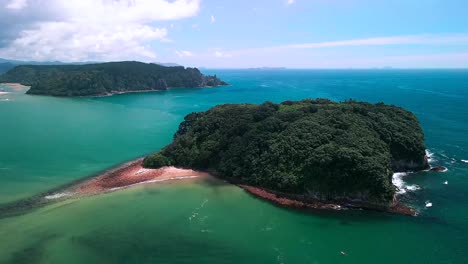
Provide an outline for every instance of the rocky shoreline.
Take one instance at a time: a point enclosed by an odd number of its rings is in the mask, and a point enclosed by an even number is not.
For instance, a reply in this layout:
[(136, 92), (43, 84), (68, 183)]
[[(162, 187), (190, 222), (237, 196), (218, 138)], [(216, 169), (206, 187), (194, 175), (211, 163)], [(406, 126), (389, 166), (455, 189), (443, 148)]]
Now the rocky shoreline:
[[(91, 98), (108, 97), (116, 95), (122, 95), (136, 93), (136, 94), (141, 93), (145, 93), (162, 92), (171, 90), (176, 89), (184, 89), (180, 87), (167, 87), (167, 89), (157, 90), (156, 89), (152, 90), (143, 90), (121, 91), (113, 91), (103, 94), (90, 95), (78, 96), (58, 96), (54, 95), (53, 97), (62, 97), (67, 98), (65, 97), (85, 98)], [(224, 84), (226, 85), (205, 86), (193, 87), (188, 87), (189, 89), (204, 88), (214, 88), (226, 86), (229, 86), (229, 84)], [(28, 95), (45, 96), (51, 96), (47, 94), (41, 94), (35, 93), (37, 94), (30, 94)], [(30, 86), (24, 86), (20, 84), (17, 85), (19, 85), (26, 88), (30, 88)]]
[(330, 202), (308, 199), (301, 199), (292, 195), (276, 192), (262, 188), (248, 185), (239, 184), (237, 185), (255, 197), (271, 202), (282, 207), (301, 209), (317, 209), (321, 210), (325, 209), (332, 210), (355, 209), (361, 209), (381, 211), (411, 216), (416, 216), (417, 212), (413, 209), (400, 203), (396, 198), (390, 207), (386, 208), (379, 208), (349, 203), (343, 202)]
[[(186, 169), (177, 168), (169, 166), (156, 169), (147, 169), (142, 166), (143, 159), (142, 158), (126, 163), (116, 168), (58, 191), (49, 194), (43, 197), (48, 200), (55, 200), (93, 195), (110, 192), (140, 184), (159, 182), (165, 181), (190, 179), (202, 177), (209, 177), (217, 174)], [(254, 197), (273, 203), (279, 206), (287, 208), (329, 210), (362, 209), (381, 211), (405, 215), (415, 216), (418, 213), (413, 209), (401, 203), (395, 198), (393, 204), (387, 208), (382, 208), (369, 205), (362, 203), (358, 204), (347, 201), (323, 201), (311, 199), (307, 199), (299, 195), (294, 195), (277, 192), (263, 188), (245, 184), (240, 181), (231, 180), (217, 176), (213, 176), (222, 179), (241, 188)]]
[[(54, 201), (59, 201), (71, 198), (77, 198), (101, 194), (111, 192), (141, 184), (170, 181), (189, 181), (198, 178), (215, 177), (226, 181), (241, 188), (252, 196), (272, 203), (282, 207), (299, 209), (304, 210), (333, 210), (362, 209), (387, 212), (404, 215), (417, 216), (417, 211), (401, 203), (395, 198), (392, 205), (387, 208), (380, 208), (362, 203), (358, 204), (347, 201), (323, 201), (306, 198), (299, 195), (295, 195), (277, 192), (263, 188), (245, 184), (241, 181), (226, 179), (213, 173), (199, 171), (188, 169), (177, 168), (170, 166), (157, 169), (147, 169), (142, 166), (143, 157), (126, 163), (120, 166), (93, 177), (79, 181), (65, 187), (48, 192), (28, 201), (19, 203), (24, 208), (39, 206), (47, 204)], [(18, 202), (4, 208), (4, 214), (14, 210), (18, 206)]]

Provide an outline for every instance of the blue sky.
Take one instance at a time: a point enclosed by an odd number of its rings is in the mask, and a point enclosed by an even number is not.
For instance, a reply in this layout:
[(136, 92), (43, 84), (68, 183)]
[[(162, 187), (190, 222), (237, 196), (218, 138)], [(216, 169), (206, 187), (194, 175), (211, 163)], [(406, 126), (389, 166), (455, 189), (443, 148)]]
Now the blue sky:
[[(367, 68), (391, 66), (401, 68), (468, 68), (468, 0), (394, 0), (390, 1), (350, 0), (243, 0), (233, 1), (211, 0), (180, 0), (167, 2), (163, 0), (121, 0), (117, 3), (108, 0), (98, 1), (85, 0), (77, 1), (50, 0), (51, 5), (46, 7), (47, 15), (35, 20), (26, 15), (32, 12), (37, 16), (37, 0), (7, 0), (0, 14), (0, 27), (9, 29), (0, 48), (0, 57), (19, 59), (78, 61), (76, 60), (132, 60), (174, 62), (189, 66), (198, 66), (216, 68), (274, 67), (281, 66), (293, 68)], [(6, 20), (12, 21), (16, 20), (26, 26), (22, 27), (8, 25)]]

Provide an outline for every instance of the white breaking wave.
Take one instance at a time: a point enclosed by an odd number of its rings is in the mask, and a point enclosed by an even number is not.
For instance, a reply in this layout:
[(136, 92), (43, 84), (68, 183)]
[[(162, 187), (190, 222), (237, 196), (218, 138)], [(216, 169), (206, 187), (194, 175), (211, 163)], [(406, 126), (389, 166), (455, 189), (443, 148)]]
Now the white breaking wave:
[(445, 167), (441, 172), (447, 172), (448, 170), (449, 169)]
[(434, 155), (435, 154), (428, 149), (426, 149), (425, 152), (429, 163), (431, 163), (435, 161), (436, 161), (434, 157), (433, 157)]
[(50, 195), (44, 197), (44, 198), (49, 199), (58, 199), (64, 197), (72, 196), (74, 194), (69, 192), (65, 192), (63, 193), (57, 193)]
[(408, 185), (404, 188), (406, 188), (406, 190), (411, 191), (415, 191), (420, 189), (420, 187), (416, 185)]
[(468, 160), (461, 160), (461, 162), (466, 163), (468, 163)]
[(405, 182), (404, 182), (402, 178), (409, 174), (400, 172), (398, 173), (394, 173), (392, 177), (392, 183), (397, 189), (397, 194), (406, 194), (404, 193), (415, 191), (420, 189), (421, 188), (417, 185), (409, 185)]

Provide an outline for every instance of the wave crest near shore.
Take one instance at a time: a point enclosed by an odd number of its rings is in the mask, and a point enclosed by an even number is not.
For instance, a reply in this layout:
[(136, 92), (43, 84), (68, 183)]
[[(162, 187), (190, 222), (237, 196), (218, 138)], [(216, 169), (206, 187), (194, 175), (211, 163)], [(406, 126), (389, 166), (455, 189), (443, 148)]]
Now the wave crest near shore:
[(404, 194), (408, 192), (411, 192), (416, 191), (422, 189), (417, 185), (410, 185), (403, 181), (403, 177), (407, 176), (408, 174), (409, 173), (400, 172), (398, 173), (394, 173), (392, 176), (392, 183), (397, 189), (397, 190), (396, 194), (399, 195)]
[(64, 192), (60, 193), (57, 193), (45, 196), (44, 198), (49, 200), (62, 198), (72, 196), (74, 195), (74, 193), (68, 192)]

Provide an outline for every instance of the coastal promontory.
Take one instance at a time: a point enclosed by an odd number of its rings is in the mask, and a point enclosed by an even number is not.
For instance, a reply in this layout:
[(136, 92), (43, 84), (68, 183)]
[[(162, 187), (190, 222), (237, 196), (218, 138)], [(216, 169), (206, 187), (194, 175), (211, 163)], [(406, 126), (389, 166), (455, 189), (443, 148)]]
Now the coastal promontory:
[(115, 62), (79, 65), (28, 65), (18, 66), (12, 69), (0, 76), (0, 82), (11, 83), (20, 83), (23, 85), (31, 86), (27, 93), (30, 94), (60, 96), (96, 96), (120, 93), (142, 91), (152, 91), (165, 90), (169, 88), (180, 88), (213, 87), (228, 84), (214, 76), (205, 76), (196, 68), (186, 68), (182, 66), (171, 67), (167, 67), (156, 64), (131, 61), (124, 62)]
[(425, 146), (423, 132), (414, 114), (402, 108), (381, 103), (373, 104), (351, 100), (339, 103), (325, 99), (307, 99), (300, 101), (286, 101), (279, 104), (268, 102), (259, 105), (249, 104), (232, 104), (218, 105), (204, 112), (192, 113), (186, 116), (175, 135), (173, 142), (157, 153), (148, 156), (144, 159), (143, 166), (150, 168), (169, 166), (207, 171), (216, 176), (249, 188), (259, 188), (263, 191), (281, 195), (301, 201), (322, 202), (385, 210), (395, 205), (395, 187), (392, 183), (392, 173), (401, 171), (426, 169), (428, 165), (425, 155)]

